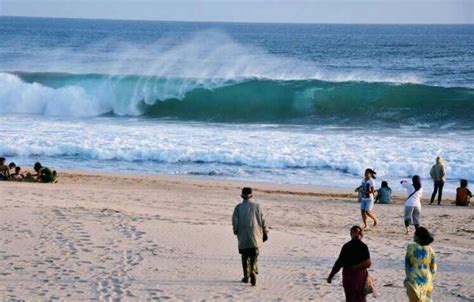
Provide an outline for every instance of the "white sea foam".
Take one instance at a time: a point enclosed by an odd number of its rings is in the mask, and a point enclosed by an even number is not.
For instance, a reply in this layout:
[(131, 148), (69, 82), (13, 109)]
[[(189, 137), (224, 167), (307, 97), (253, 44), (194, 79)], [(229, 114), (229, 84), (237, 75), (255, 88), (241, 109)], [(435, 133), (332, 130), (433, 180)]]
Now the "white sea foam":
[(157, 99), (182, 98), (185, 93), (201, 85), (189, 79), (182, 79), (178, 81), (165, 80), (160, 83), (152, 82), (143, 79), (127, 85), (121, 77), (106, 77), (92, 84), (88, 83), (82, 83), (78, 80), (76, 84), (71, 85), (66, 81), (63, 87), (55, 88), (37, 83), (27, 83), (23, 81), (16, 75), (7, 73), (0, 73), (0, 113), (24, 113), (57, 116), (97, 116), (108, 113), (113, 113), (119, 115), (142, 115), (137, 103), (144, 101), (148, 104), (153, 104)]
[(5, 113), (24, 113), (54, 115), (79, 116), (93, 116), (108, 112), (106, 106), (95, 97), (86, 93), (83, 88), (75, 86), (69, 86), (56, 89), (44, 86), (37, 83), (24, 83), (21, 79), (14, 75), (4, 73), (0, 73), (0, 112)]
[(388, 179), (393, 183), (401, 178), (417, 174), (429, 179), (428, 173), (436, 155), (442, 155), (447, 162), (449, 179), (455, 183), (460, 178), (474, 179), (474, 167), (470, 157), (474, 151), (473, 136), (468, 132), (440, 133), (435, 136), (427, 135), (425, 130), (387, 130), (383, 133), (373, 130), (351, 130), (305, 126), (287, 128), (255, 125), (218, 125), (195, 123), (160, 122), (125, 118), (64, 119), (26, 116), (11, 116), (1, 118), (0, 154), (15, 158), (29, 158), (31, 162), (35, 160), (60, 161), (66, 168), (79, 162), (87, 168), (92, 160), (100, 169), (109, 169), (118, 166), (133, 170), (136, 164), (139, 170), (161, 170), (160, 165), (167, 165), (166, 172), (180, 171), (186, 167), (187, 171), (210, 171), (227, 170), (227, 177), (237, 177), (250, 172), (246, 177), (257, 179), (271, 179), (277, 175), (286, 182), (299, 182), (318, 183), (327, 181), (337, 185), (338, 179), (325, 180), (320, 178), (321, 170), (351, 179), (356, 183), (366, 167), (377, 169), (379, 180)]

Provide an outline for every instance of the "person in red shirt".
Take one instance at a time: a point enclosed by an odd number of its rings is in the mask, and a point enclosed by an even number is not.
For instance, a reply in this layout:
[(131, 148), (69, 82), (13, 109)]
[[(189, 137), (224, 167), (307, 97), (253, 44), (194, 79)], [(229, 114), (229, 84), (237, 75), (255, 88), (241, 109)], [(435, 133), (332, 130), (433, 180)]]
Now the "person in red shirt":
[(470, 198), (472, 197), (472, 193), (470, 191), (467, 187), (468, 183), (468, 181), (464, 179), (463, 178), (460, 182), (460, 186), (456, 190), (456, 205), (459, 206), (468, 206), (470, 202)]

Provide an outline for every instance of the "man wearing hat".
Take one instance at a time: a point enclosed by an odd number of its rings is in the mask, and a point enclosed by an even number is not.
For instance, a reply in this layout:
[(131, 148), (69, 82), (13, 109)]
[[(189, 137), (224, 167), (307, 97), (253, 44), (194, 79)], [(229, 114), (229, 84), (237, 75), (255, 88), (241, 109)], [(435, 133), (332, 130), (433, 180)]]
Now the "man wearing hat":
[(257, 258), (259, 254), (259, 248), (263, 242), (267, 240), (267, 230), (260, 205), (252, 201), (252, 188), (246, 187), (242, 189), (241, 197), (244, 200), (235, 207), (232, 218), (233, 231), (236, 236), (237, 234), (239, 252), (242, 256), (243, 277), (242, 282), (247, 283), (250, 281), (253, 286), (256, 286), (257, 262)]

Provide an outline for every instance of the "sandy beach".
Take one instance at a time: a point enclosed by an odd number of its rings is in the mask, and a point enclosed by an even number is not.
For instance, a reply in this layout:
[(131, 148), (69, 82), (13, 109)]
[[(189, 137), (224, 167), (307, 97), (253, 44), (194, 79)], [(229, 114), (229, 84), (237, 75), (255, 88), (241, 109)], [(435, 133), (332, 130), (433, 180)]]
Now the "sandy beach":
[[(88, 172), (68, 172), (60, 174), (59, 184), (45, 184), (0, 182), (1, 201), (0, 206), (0, 299), (36, 301), (51, 300), (75, 301), (82, 300), (166, 300), (286, 300), (344, 301), (340, 272), (330, 285), (325, 280), (343, 244), (349, 240), (349, 227), (361, 221), (357, 200), (352, 192), (325, 188), (213, 180), (196, 178), (136, 175), (103, 174)], [(437, 254), (439, 265), (433, 297), (435, 301), (474, 301), (474, 240), (473, 207), (462, 208), (451, 205), (427, 206), (422, 207), (422, 223), (436, 235), (433, 247)], [(380, 225), (367, 231), (364, 239), (370, 250), (374, 266), (369, 270), (376, 282), (377, 296), (373, 301), (406, 301), (403, 285), (405, 247), (412, 239), (403, 234), (403, 201), (399, 197), (394, 205), (375, 205), (375, 211), (380, 219)], [(241, 283), (241, 266), (236, 241), (231, 228), (231, 212), (239, 200), (240, 188), (245, 185), (253, 186), (255, 200), (261, 204), (268, 224), (272, 229), (259, 257), (259, 285), (255, 288)]]

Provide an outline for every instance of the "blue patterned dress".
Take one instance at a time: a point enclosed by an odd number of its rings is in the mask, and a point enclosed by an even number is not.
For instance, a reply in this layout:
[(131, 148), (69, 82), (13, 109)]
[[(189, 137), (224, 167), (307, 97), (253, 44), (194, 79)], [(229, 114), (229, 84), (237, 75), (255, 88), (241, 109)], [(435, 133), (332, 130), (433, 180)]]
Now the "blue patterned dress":
[(437, 269), (435, 254), (430, 245), (422, 246), (417, 243), (411, 243), (407, 246), (407, 250), (405, 260), (405, 266), (406, 274), (405, 285), (410, 302), (426, 302), (431, 301), (431, 293), (433, 288), (432, 281)]

